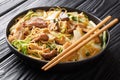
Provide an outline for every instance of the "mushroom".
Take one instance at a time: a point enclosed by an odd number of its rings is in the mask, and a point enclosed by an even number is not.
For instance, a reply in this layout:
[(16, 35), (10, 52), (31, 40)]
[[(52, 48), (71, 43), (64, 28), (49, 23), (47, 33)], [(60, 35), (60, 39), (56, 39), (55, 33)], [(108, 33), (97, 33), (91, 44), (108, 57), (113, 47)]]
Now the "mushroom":
[(42, 53), (41, 55), (45, 60), (49, 60), (56, 56), (57, 54), (57, 50), (53, 49), (55, 50), (53, 50), (48, 53)]
[(48, 41), (49, 39), (48, 35), (44, 33), (41, 34), (37, 37), (32, 40), (33, 43), (35, 41), (36, 42), (40, 40), (44, 41)]
[(63, 12), (60, 14), (60, 17), (61, 21), (69, 21), (69, 18), (67, 14)]

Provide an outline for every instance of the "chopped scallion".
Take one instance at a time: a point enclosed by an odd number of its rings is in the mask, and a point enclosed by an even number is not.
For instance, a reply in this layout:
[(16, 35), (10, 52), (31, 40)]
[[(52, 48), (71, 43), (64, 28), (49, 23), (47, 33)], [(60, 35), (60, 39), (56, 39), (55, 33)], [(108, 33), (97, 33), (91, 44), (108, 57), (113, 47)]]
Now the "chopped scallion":
[(87, 57), (90, 56), (90, 52), (86, 52), (86, 54), (85, 54)]

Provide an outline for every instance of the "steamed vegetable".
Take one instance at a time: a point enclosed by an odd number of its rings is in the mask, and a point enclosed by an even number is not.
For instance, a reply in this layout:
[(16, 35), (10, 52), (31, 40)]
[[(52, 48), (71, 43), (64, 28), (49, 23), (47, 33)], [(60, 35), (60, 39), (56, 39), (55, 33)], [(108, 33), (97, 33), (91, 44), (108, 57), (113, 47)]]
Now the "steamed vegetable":
[(27, 50), (28, 44), (30, 41), (30, 39), (26, 39), (28, 40), (14, 40), (12, 43), (12, 45), (18, 49), (18, 51), (23, 52), (21, 53), (27, 54)]
[(107, 35), (106, 31), (103, 32), (103, 37), (102, 38), (103, 44), (102, 45), (103, 49), (106, 47)]
[(24, 17), (25, 20), (27, 20), (31, 18), (34, 13), (31, 9)]

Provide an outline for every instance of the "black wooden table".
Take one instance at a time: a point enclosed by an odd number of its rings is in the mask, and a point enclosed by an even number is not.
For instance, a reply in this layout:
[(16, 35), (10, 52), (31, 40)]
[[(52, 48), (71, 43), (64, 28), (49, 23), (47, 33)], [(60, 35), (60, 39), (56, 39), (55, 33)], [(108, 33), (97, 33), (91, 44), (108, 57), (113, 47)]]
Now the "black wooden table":
[(79, 71), (68, 73), (54, 73), (37, 71), (33, 69), (28, 66), (15, 55), (13, 53), (8, 47), (5, 40), (5, 29), (9, 21), (17, 14), (26, 9), (33, 8), (31, 7), (48, 6), (61, 6), (79, 9), (79, 10), (83, 10), (87, 12), (91, 13), (95, 15), (101, 19), (108, 15), (113, 15), (111, 16), (120, 18), (120, 0), (0, 0), (0, 80), (120, 80), (120, 23), (117, 24), (117, 25), (110, 29), (111, 38), (109, 46), (107, 48), (106, 53), (102, 58), (96, 65), (91, 68), (86, 70), (86, 67), (90, 67), (88, 66), (87, 65), (83, 71)]

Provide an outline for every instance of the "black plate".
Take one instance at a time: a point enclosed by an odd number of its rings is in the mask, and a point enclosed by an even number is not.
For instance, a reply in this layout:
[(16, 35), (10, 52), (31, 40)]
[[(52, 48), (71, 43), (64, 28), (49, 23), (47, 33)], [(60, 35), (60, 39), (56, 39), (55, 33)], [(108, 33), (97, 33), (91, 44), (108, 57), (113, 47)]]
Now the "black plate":
[[(41, 69), (41, 67), (47, 63), (47, 61), (39, 60), (34, 59), (22, 54), (21, 52), (18, 52), (16, 48), (14, 48), (8, 40), (7, 37), (8, 36), (10, 32), (9, 31), (10, 27), (15, 23), (15, 19), (21, 15), (26, 14), (29, 10), (33, 10), (33, 11), (37, 9), (39, 9), (46, 10), (46, 11), (50, 9), (52, 7), (35, 7), (37, 8), (32, 8), (24, 11), (16, 15), (9, 23), (6, 29), (6, 40), (10, 49), (14, 52), (15, 56), (16, 55), (23, 60), (23, 61), (36, 69), (42, 70)], [(84, 60), (72, 62), (66, 62), (57, 64), (57, 65), (50, 69), (50, 71), (72, 71), (79, 70), (83, 68), (85, 67), (83, 66), (89, 66), (89, 67), (96, 64), (98, 60), (99, 62), (100, 58), (104, 53), (104, 51), (106, 48), (105, 49), (100, 52), (100, 53), (95, 56)], [(75, 11), (80, 12), (84, 12), (89, 18), (91, 20), (97, 24), (100, 22), (100, 19), (93, 15), (84, 11), (73, 9), (72, 8), (60, 7), (63, 8), (67, 9), (67, 11), (71, 11), (71, 12)], [(108, 45), (110, 38), (109, 32), (107, 30), (107, 45)]]

